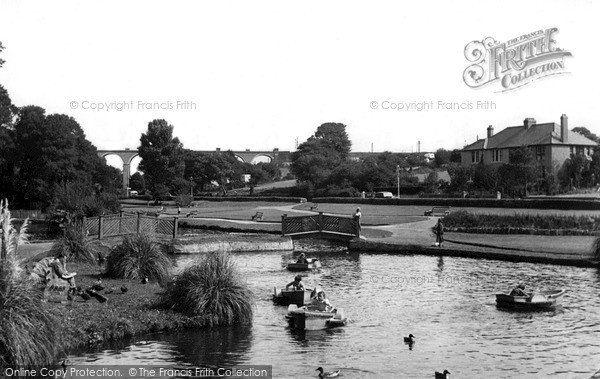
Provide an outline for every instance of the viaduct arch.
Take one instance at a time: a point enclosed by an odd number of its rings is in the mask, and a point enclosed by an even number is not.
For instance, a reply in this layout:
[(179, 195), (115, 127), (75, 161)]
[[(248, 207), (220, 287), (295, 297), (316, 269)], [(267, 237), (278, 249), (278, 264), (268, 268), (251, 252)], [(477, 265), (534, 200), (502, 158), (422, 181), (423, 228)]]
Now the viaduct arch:
[[(235, 156), (243, 162), (252, 163), (256, 158), (263, 157), (269, 158), (271, 162), (283, 163), (291, 161), (291, 151), (281, 151), (277, 148), (271, 150), (266, 150), (252, 151), (248, 149), (241, 151), (231, 151)], [(131, 161), (139, 155), (137, 150), (123, 149), (125, 150), (98, 150), (97, 152), (100, 157), (103, 158), (109, 155), (116, 155), (120, 157), (123, 163), (122, 171), (123, 175), (123, 190), (126, 191), (129, 186)], [(203, 153), (213, 153), (223, 151), (219, 148), (211, 151), (198, 150), (196, 151)]]

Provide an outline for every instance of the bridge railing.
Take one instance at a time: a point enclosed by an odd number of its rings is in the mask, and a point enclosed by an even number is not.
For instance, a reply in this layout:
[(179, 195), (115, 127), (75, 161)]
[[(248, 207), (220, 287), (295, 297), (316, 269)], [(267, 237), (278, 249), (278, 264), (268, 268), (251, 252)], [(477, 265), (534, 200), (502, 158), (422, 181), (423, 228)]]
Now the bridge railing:
[(177, 217), (164, 218), (147, 216), (140, 213), (134, 214), (120, 212), (120, 214), (91, 217), (84, 218), (84, 225), (89, 236), (101, 239), (105, 237), (120, 236), (131, 234), (147, 233), (172, 236), (174, 239), (177, 235), (178, 221)]
[(297, 235), (321, 233), (326, 234), (336, 234), (350, 236), (360, 236), (360, 228), (359, 219), (352, 217), (348, 217), (328, 215), (324, 215), (322, 211), (318, 215), (302, 216), (287, 216), (287, 214), (282, 214), (282, 235)]

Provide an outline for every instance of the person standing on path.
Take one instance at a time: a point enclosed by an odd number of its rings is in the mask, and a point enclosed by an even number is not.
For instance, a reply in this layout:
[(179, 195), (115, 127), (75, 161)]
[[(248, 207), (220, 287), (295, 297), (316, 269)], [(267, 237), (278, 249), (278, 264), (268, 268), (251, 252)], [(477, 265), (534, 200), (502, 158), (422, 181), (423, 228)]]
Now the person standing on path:
[(360, 234), (362, 228), (361, 227), (361, 220), (362, 216), (361, 209), (359, 208), (357, 208), (355, 213), (353, 216), (356, 221), (357, 221), (357, 225), (359, 234)]
[(437, 223), (435, 227), (436, 239), (436, 244), (439, 246), (437, 247), (441, 247), (443, 242), (444, 226), (441, 218), (439, 218)]

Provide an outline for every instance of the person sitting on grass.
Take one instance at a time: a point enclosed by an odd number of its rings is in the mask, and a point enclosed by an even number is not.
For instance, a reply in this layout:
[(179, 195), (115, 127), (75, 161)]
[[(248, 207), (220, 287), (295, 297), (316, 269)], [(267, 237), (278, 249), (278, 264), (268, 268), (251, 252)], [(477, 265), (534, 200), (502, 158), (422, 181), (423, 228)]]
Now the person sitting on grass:
[(67, 256), (61, 251), (56, 258), (49, 264), (52, 269), (54, 274), (59, 278), (68, 282), (71, 289), (74, 290), (76, 286), (75, 283), (74, 276), (77, 274), (73, 273), (69, 273), (66, 267), (66, 262)]
[(292, 290), (304, 290), (304, 287), (302, 283), (301, 282), (302, 278), (300, 275), (296, 275), (298, 276), (295, 276), (294, 281), (293, 281), (286, 285), (286, 289), (287, 291), (290, 286), (292, 287)]

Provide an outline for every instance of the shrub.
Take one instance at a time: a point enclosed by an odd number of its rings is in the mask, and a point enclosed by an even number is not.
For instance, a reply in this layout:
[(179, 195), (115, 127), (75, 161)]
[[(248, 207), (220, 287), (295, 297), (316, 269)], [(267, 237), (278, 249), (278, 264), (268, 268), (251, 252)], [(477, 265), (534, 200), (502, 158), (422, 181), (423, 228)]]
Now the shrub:
[(52, 247), (50, 252), (55, 255), (61, 252), (67, 256), (69, 260), (81, 262), (95, 262), (96, 252), (88, 236), (88, 232), (84, 226), (82, 221), (70, 221), (64, 226), (63, 235)]
[(26, 239), (26, 221), (19, 232), (14, 229), (7, 202), (3, 202), (0, 206), (0, 247), (1, 251), (0, 260), (0, 372), (10, 366), (23, 366), (46, 365), (52, 363), (56, 354), (58, 330), (59, 325), (46, 305), (42, 301), (42, 292), (35, 285), (33, 281), (29, 280), (19, 266), (17, 251), (18, 245)]
[(152, 236), (147, 234), (137, 234), (139, 235), (126, 236), (121, 244), (116, 246), (111, 252), (107, 258), (106, 269), (106, 274), (115, 278), (140, 279), (146, 278), (157, 281), (161, 284), (165, 284), (170, 279), (170, 269), (174, 266), (172, 262)]
[(187, 207), (188, 206), (192, 203), (194, 199), (192, 195), (186, 194), (180, 194), (176, 196), (174, 200), (176, 205), (183, 207)]
[(253, 315), (254, 301), (254, 295), (242, 279), (230, 255), (226, 253), (212, 253), (203, 256), (177, 276), (174, 282), (170, 284), (161, 301), (163, 306), (194, 316), (203, 316), (210, 325), (222, 325), (251, 324)]

